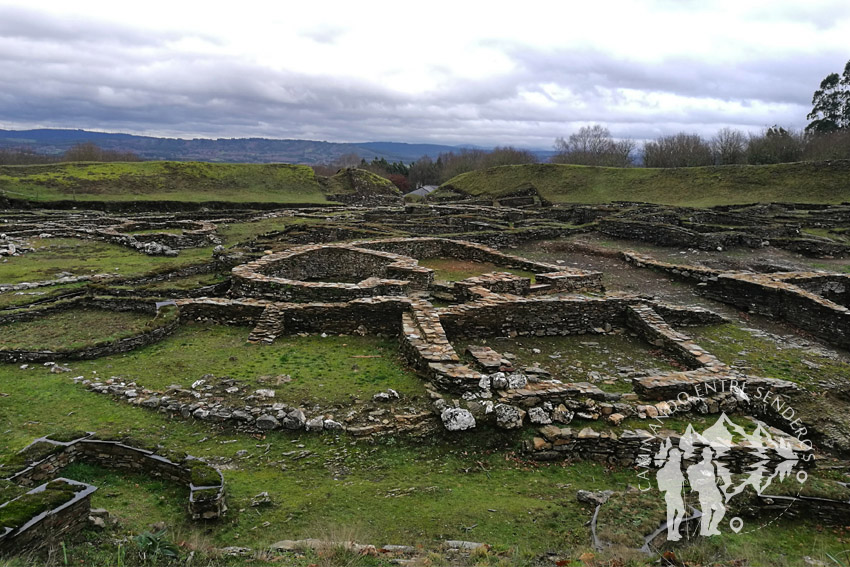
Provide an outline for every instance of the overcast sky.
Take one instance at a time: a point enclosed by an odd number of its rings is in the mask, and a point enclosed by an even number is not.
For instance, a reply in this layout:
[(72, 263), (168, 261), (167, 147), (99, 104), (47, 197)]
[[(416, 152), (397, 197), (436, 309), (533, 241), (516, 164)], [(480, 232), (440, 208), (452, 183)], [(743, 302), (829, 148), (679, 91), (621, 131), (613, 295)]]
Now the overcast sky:
[(333, 141), (397, 141), (551, 148), (555, 136), (567, 136), (585, 124), (604, 123), (615, 137), (650, 138), (683, 130), (710, 136), (724, 125), (754, 131), (773, 124), (799, 128), (805, 126), (813, 92), (826, 74), (841, 71), (850, 56), (850, 0), (786, 0), (530, 1), (329, 2), (318, 0), (284, 1), (187, 2), (182, 0), (133, 2), (0, 0), (0, 128), (63, 127), (180, 137), (248, 137), (299, 138)]

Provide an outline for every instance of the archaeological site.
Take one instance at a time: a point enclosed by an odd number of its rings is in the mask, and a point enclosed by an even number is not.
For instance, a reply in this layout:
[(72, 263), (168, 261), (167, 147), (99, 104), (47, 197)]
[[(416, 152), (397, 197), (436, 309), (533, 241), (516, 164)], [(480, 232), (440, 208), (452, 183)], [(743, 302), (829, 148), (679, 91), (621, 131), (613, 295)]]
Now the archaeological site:
[[(850, 539), (850, 204), (772, 202), (687, 207), (626, 200), (595, 203), (554, 201), (528, 184), (498, 195), (467, 194), (448, 183), (423, 201), (358, 186), (317, 203), (109, 200), (93, 190), (87, 200), (34, 201), (0, 194), (0, 566), (26, 557), (52, 565), (105, 564), (257, 565), (749, 565), (830, 565)], [(729, 563), (744, 553), (771, 558), (769, 563)]]

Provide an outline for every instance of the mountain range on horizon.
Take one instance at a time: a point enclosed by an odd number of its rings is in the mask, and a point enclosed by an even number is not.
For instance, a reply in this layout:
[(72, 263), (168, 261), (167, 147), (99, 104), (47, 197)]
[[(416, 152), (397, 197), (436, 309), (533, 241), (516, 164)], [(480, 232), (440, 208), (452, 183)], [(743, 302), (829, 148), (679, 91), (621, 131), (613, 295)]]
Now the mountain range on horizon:
[[(344, 155), (354, 154), (370, 162), (373, 158), (409, 163), (426, 156), (436, 159), (441, 153), (456, 152), (465, 149), (491, 149), (474, 146), (458, 146), (396, 142), (375, 142), (347, 143), (291, 139), (247, 138), (189, 139), (142, 136), (133, 134), (97, 132), (78, 129), (52, 129), (8, 130), (0, 129), (0, 148), (27, 148), (47, 155), (60, 155), (76, 144), (91, 142), (104, 149), (134, 153), (145, 160), (197, 161), (239, 163), (287, 163), (313, 165), (333, 162)], [(542, 161), (546, 161), (555, 151), (531, 150)]]

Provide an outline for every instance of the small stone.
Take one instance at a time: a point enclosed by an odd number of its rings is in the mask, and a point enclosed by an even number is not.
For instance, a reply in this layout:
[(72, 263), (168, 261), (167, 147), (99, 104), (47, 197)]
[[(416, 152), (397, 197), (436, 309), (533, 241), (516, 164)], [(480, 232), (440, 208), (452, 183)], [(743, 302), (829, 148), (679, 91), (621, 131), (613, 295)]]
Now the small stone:
[(539, 407), (534, 407), (528, 410), (528, 416), (531, 423), (539, 425), (546, 425), (552, 423), (552, 420), (550, 416), (543, 408)]
[(270, 415), (264, 414), (257, 418), (256, 423), (257, 427), (264, 430), (272, 430), (280, 427), (280, 422), (274, 417)]
[(272, 501), (268, 493), (264, 491), (254, 496), (251, 500), (251, 507), (257, 507), (267, 505), (271, 505)]

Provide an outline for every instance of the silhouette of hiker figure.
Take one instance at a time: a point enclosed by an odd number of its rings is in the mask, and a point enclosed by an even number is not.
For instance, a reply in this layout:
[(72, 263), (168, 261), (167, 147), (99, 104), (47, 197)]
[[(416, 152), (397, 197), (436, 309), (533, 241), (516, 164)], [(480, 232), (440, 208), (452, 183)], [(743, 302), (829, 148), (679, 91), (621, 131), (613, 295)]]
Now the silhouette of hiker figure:
[(702, 513), (700, 534), (704, 536), (719, 535), (720, 532), (717, 527), (725, 514), (724, 496), (717, 485), (717, 478), (715, 474), (715, 466), (712, 459), (713, 453), (709, 446), (702, 449), (702, 460), (687, 468), (687, 475), (692, 491), (697, 491)]
[(656, 472), (656, 478), (659, 489), (664, 492), (667, 509), (667, 541), (677, 541), (681, 540), (680, 526), (685, 516), (685, 507), (683, 495), (684, 476), (682, 472), (682, 453), (677, 447), (668, 450), (665, 465)]

